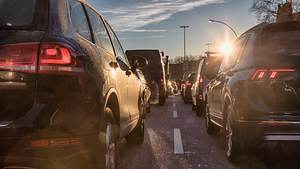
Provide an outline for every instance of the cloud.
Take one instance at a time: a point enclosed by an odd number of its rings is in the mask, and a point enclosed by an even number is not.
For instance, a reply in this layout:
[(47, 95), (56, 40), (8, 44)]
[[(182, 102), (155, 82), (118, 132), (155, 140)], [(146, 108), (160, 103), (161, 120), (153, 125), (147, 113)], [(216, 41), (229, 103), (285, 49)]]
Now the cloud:
[(179, 12), (187, 11), (193, 9), (197, 7), (214, 3), (223, 3), (225, 0), (126, 0), (126, 2), (120, 0), (120, 2), (113, 1), (115, 2), (107, 5), (99, 6), (101, 11), (103, 15), (107, 17), (112, 25), (116, 31), (122, 32), (126, 31), (137, 32), (166, 32), (162, 29), (141, 29), (145, 26), (153, 23), (157, 23), (169, 19), (173, 15)]

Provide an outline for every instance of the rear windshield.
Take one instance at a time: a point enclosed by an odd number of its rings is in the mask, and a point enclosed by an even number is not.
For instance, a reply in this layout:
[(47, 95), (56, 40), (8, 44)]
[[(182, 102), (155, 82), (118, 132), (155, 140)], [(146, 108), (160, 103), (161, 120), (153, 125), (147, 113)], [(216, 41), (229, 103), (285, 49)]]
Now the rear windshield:
[(148, 65), (143, 68), (142, 69), (143, 73), (146, 74), (154, 74), (152, 73), (159, 74), (160, 76), (162, 69), (162, 60), (159, 51), (127, 51), (126, 53), (128, 57), (129, 60), (132, 60), (132, 57), (137, 56), (142, 56), (148, 60)]
[(262, 42), (260, 55), (259, 55), (258, 59), (258, 63), (264, 65), (284, 67), (299, 67), (300, 59), (300, 31), (290, 31), (286, 32), (266, 32), (263, 37), (261, 42)]
[(207, 78), (211, 78), (218, 73), (222, 60), (223, 57), (221, 56), (218, 56), (214, 57), (206, 58), (203, 65), (202, 69), (201, 74), (207, 77)]
[(3, 29), (46, 29), (47, 24), (48, 20), (48, 0), (0, 0), (0, 28)]

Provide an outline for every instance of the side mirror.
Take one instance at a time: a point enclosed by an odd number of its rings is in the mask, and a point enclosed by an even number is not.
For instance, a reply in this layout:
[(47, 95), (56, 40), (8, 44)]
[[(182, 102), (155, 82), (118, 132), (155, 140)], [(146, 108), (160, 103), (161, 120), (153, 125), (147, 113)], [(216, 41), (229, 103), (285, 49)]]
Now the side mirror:
[(148, 60), (141, 56), (135, 56), (133, 61), (133, 65), (132, 65), (134, 69), (144, 68), (145, 67), (148, 65)]

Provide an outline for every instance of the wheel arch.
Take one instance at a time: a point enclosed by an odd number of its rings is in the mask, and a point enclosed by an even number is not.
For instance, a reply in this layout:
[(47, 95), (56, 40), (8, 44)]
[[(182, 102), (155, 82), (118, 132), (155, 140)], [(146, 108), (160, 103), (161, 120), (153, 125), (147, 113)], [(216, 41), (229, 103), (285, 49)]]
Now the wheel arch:
[(105, 104), (104, 108), (108, 107), (112, 110), (114, 114), (113, 115), (118, 125), (120, 125), (120, 108), (119, 99), (117, 91), (113, 88), (112, 88), (106, 93), (105, 98)]

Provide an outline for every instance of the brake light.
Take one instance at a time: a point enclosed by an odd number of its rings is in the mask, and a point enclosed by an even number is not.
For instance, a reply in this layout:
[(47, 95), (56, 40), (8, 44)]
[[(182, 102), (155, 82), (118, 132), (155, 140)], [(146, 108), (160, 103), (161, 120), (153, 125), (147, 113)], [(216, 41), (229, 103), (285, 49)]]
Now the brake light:
[(270, 70), (266, 69), (257, 69), (254, 73), (251, 78), (251, 80), (262, 80), (267, 79), (272, 80), (277, 78), (280, 74), (285, 73), (293, 72), (296, 70), (294, 69), (268, 69)]
[(186, 81), (186, 86), (192, 86), (192, 83), (190, 81)]
[(4, 45), (0, 45), (0, 70), (4, 70), (21, 72), (32, 73), (64, 73), (68, 72), (77, 73), (83, 72), (83, 69), (80, 64), (76, 58), (76, 54), (69, 45), (63, 43), (45, 42), (44, 41), (40, 46), (39, 42), (33, 42), (29, 43), (21, 43)]
[(36, 65), (37, 57), (38, 53), (39, 43), (20, 43), (16, 44), (0, 45), (0, 70), (18, 71), (23, 72), (33, 73), (36, 72)]
[(67, 73), (65, 72), (78, 73), (83, 72), (83, 69), (76, 59), (76, 54), (69, 45), (61, 43), (45, 42), (41, 46), (40, 52), (39, 63), (39, 73)]

